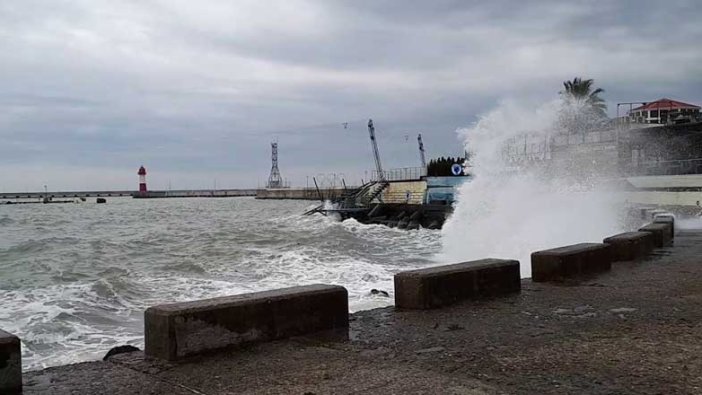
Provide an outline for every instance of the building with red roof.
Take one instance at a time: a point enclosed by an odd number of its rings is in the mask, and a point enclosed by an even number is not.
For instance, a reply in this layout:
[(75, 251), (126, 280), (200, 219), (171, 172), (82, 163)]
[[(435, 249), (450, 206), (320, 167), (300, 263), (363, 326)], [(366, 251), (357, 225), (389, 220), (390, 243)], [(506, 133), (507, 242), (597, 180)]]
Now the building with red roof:
[(630, 110), (629, 115), (632, 121), (640, 123), (661, 124), (689, 122), (698, 119), (700, 115), (700, 106), (665, 98), (657, 100)]

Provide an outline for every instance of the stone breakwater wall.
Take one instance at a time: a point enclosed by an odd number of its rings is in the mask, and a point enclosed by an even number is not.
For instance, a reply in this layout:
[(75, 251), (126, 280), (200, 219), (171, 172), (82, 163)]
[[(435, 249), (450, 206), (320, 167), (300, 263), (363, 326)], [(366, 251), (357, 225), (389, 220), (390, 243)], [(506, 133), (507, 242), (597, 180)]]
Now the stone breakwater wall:
[[(256, 199), (269, 200), (321, 200), (333, 200), (341, 197), (347, 190), (343, 188), (325, 188), (318, 190), (314, 188), (281, 188), (279, 189), (258, 189), (255, 195)], [(352, 189), (355, 187), (349, 187)]]
[[(349, 319), (347, 290), (340, 286), (318, 284), (195, 301), (154, 306), (145, 311), (145, 355), (156, 360), (178, 361), (226, 349), (238, 349), (250, 344), (301, 336), (343, 341), (348, 338)], [(396, 273), (394, 281), (396, 309), (438, 309), (461, 301), (497, 297), (522, 291), (518, 260), (488, 258), (480, 260)], [(656, 248), (672, 244), (675, 234), (675, 218), (667, 212), (650, 213), (642, 210), (642, 214), (653, 221), (635, 232), (622, 233), (605, 238), (602, 243), (583, 243), (535, 252), (531, 256), (532, 282), (570, 283), (588, 279), (610, 270), (616, 262), (642, 260)], [(18, 337), (0, 330), (0, 394), (15, 394), (22, 392), (21, 343)]]

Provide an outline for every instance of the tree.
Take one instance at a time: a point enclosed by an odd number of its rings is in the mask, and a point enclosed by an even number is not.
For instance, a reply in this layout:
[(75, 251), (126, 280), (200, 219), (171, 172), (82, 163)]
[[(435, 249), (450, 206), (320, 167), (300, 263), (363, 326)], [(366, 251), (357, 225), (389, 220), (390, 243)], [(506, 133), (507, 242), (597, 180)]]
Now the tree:
[(565, 90), (560, 92), (561, 96), (568, 102), (587, 106), (586, 110), (587, 110), (593, 114), (602, 118), (606, 118), (606, 111), (607, 107), (604, 100), (598, 95), (605, 92), (600, 88), (593, 89), (594, 79), (588, 79), (584, 80), (580, 77), (576, 77), (571, 81), (564, 81), (563, 83)]

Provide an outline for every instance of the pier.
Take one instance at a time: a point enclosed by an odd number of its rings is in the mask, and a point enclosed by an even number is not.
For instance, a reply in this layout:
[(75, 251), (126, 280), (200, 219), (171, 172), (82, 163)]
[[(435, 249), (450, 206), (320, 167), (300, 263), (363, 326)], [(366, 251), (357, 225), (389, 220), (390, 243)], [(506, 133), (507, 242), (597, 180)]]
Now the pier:
[(180, 198), (203, 197), (252, 197), (257, 195), (257, 189), (218, 189), (216, 190), (179, 190), (149, 191), (143, 192), (119, 190), (93, 191), (78, 191), (34, 192), (20, 192), (0, 193), (0, 200), (11, 200), (28, 199), (41, 200), (45, 198), (56, 199), (84, 198), (99, 197), (124, 197), (145, 198)]
[(131, 197), (138, 199), (169, 198), (216, 198), (239, 197), (251, 197), (257, 195), (257, 189), (219, 189), (217, 190), (180, 190), (133, 192)]
[[(24, 394), (108, 393), (113, 394), (205, 394), (248, 393), (286, 394), (417, 393), (492, 394), (503, 393), (617, 393), (621, 394), (692, 393), (702, 392), (702, 331), (698, 324), (702, 319), (702, 268), (697, 261), (702, 251), (702, 231), (677, 231), (667, 244), (653, 249), (646, 234), (611, 235), (601, 243), (583, 244), (536, 252), (532, 265), (557, 265), (560, 275), (541, 282), (518, 278), (514, 261), (493, 259), (396, 274), (396, 306), (355, 313), (345, 318), (344, 288), (319, 285), (154, 307), (146, 315), (147, 350), (114, 355), (105, 361), (88, 362), (23, 373)], [(663, 224), (670, 233), (673, 223)], [(637, 240), (646, 239), (644, 250)]]
[[(314, 188), (274, 188), (272, 189), (260, 189), (255, 192), (256, 199), (269, 200), (314, 200), (318, 201), (323, 200), (332, 200), (337, 199), (344, 195), (347, 191), (347, 189), (341, 188), (326, 188), (318, 190)], [(349, 188), (354, 189), (355, 187)]]
[(54, 198), (74, 198), (105, 197), (110, 197), (131, 196), (135, 191), (113, 190), (115, 191), (77, 191), (33, 192), (18, 192), (0, 193), (0, 199), (4, 199), (8, 200), (13, 199), (33, 199)]

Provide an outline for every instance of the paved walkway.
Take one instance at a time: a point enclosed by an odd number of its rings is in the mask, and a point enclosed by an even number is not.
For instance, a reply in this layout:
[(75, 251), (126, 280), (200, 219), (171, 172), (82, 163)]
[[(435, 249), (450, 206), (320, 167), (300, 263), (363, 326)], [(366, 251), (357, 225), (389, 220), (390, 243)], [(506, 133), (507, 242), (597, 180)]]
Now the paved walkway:
[(402, 312), (387, 308), (353, 314), (351, 324), (351, 340), (347, 342), (320, 341), (302, 338), (259, 345), (235, 352), (222, 353), (179, 364), (145, 361), (141, 353), (122, 354), (106, 362), (93, 362), (47, 369), (25, 374), (26, 394), (287, 394), (380, 394), (433, 393), (452, 394), (550, 394), (577, 393), (600, 394), (702, 394), (702, 233), (687, 232), (676, 235), (675, 246), (659, 250), (643, 263), (615, 263), (612, 272), (582, 283), (562, 286), (523, 282), (522, 294), (480, 302), (470, 302), (435, 311)]

